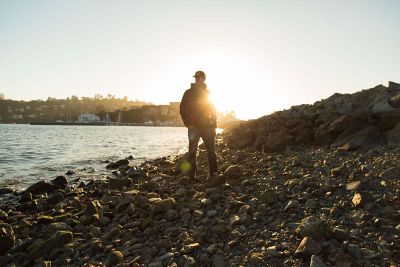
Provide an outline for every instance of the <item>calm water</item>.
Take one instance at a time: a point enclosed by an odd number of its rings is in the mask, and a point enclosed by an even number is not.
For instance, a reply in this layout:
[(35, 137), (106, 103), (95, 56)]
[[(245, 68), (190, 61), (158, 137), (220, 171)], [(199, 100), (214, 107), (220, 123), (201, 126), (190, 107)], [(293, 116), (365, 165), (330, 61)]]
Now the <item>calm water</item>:
[(187, 142), (187, 128), (176, 127), (104, 126), (55, 126), (11, 125), (0, 124), (0, 186), (12, 186), (19, 190), (41, 178), (51, 179), (58, 175), (62, 175), (68, 170), (76, 171), (74, 177), (89, 178), (110, 175), (105, 169), (106, 164), (101, 162), (108, 159), (113, 160), (127, 157), (133, 154), (134, 160), (130, 161), (138, 164), (146, 160), (169, 155), (169, 154), (186, 152)]

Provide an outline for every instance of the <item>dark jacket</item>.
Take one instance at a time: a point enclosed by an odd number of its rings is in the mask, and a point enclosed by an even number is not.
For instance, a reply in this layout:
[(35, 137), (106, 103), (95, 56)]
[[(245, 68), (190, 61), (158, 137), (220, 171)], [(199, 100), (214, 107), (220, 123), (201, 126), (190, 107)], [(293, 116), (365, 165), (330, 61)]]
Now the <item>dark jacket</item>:
[(216, 111), (214, 106), (209, 99), (210, 91), (208, 91), (206, 85), (201, 88), (197, 88), (196, 84), (192, 83), (190, 89), (186, 90), (182, 98), (180, 105), (180, 113), (185, 126), (193, 126), (200, 129), (209, 128), (217, 128)]

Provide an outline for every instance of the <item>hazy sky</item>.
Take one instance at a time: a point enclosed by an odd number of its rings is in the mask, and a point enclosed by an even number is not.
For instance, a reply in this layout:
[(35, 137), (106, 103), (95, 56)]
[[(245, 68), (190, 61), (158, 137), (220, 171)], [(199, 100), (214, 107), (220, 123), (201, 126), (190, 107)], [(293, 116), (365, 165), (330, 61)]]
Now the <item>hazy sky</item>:
[(253, 118), (297, 104), (312, 103), (336, 92), (352, 92), (391, 80), (400, 81), (400, 0), (352, 0), (243, 1), (200, 1), (146, 0), (140, 1), (102, 0), (34, 0), (0, 0), (0, 91), (9, 99), (47, 99), (48, 96), (62, 98), (73, 95), (84, 96), (112, 93), (119, 97), (127, 96), (131, 99), (139, 99), (161, 104), (171, 101), (180, 101), (183, 91), (189, 87), (195, 70), (201, 69), (206, 72), (208, 85), (220, 110), (234, 109), (240, 118)]

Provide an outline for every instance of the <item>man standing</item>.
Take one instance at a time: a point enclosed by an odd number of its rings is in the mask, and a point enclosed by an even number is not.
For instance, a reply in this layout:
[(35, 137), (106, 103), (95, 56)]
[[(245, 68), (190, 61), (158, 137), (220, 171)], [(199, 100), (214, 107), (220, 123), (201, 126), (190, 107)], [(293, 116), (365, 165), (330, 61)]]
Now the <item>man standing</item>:
[(191, 88), (185, 91), (180, 106), (180, 113), (185, 126), (188, 128), (189, 148), (189, 155), (188, 159), (190, 166), (188, 173), (191, 178), (196, 178), (196, 170), (197, 166), (196, 162), (198, 143), (201, 136), (207, 151), (210, 177), (217, 174), (217, 162), (214, 143), (215, 139), (217, 123), (216, 118), (216, 111), (214, 106), (209, 99), (210, 91), (207, 90), (207, 85), (205, 84), (206, 76), (203, 71), (197, 71), (194, 76), (196, 82), (191, 84)]

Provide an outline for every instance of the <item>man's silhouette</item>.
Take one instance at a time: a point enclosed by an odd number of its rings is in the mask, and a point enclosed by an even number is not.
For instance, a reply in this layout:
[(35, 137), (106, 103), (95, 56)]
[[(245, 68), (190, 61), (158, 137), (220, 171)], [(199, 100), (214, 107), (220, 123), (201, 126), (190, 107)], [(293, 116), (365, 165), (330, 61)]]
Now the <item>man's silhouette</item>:
[(210, 177), (217, 174), (217, 162), (214, 143), (215, 139), (217, 123), (216, 118), (216, 111), (214, 106), (209, 99), (210, 91), (207, 90), (207, 85), (205, 84), (206, 76), (203, 71), (197, 71), (194, 76), (196, 82), (191, 84), (191, 88), (185, 91), (180, 106), (180, 114), (185, 125), (188, 129), (189, 147), (189, 155), (188, 160), (190, 164), (189, 177), (196, 178), (196, 160), (198, 143), (201, 136), (207, 150)]

